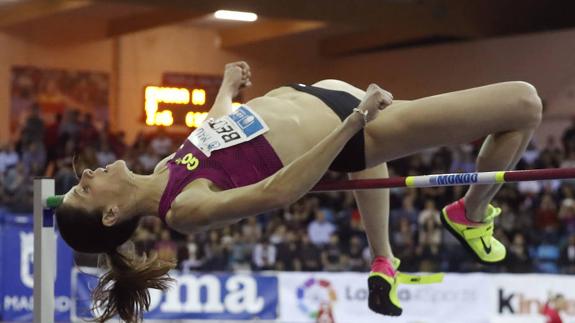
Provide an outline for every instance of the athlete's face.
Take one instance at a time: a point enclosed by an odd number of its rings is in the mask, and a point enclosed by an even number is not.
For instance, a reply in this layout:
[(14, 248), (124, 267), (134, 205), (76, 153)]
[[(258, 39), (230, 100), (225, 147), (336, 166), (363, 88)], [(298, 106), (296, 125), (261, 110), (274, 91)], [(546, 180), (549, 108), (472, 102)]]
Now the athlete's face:
[(104, 209), (112, 205), (122, 205), (121, 201), (128, 197), (126, 196), (131, 180), (131, 173), (124, 161), (119, 160), (103, 168), (98, 168), (95, 170), (88, 169), (84, 170), (78, 184), (71, 189), (66, 195), (65, 202), (71, 206), (83, 208), (89, 211), (96, 209)]

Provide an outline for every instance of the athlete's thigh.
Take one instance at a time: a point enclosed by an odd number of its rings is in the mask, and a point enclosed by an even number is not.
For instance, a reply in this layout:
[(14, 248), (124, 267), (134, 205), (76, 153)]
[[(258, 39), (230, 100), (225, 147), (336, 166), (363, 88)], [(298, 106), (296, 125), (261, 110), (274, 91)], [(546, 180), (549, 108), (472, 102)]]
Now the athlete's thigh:
[(439, 146), (466, 143), (483, 137), (489, 134), (520, 129), (533, 119), (517, 111), (520, 91), (531, 91), (524, 83), (514, 82), (496, 84), (428, 97), (411, 101), (396, 101), (391, 105), (385, 108), (366, 128), (366, 157), (368, 166), (398, 158), (428, 148)]

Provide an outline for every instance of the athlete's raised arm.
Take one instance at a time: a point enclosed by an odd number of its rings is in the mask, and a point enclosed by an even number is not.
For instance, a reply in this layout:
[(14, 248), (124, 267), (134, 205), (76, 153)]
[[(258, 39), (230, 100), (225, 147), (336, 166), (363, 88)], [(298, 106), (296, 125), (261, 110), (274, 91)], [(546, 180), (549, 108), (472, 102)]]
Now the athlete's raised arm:
[(232, 99), (238, 95), (239, 91), (243, 88), (251, 86), (251, 73), (249, 65), (244, 61), (237, 62), (226, 64), (224, 74), (223, 80), (213, 105), (208, 114), (207, 118), (217, 118), (232, 112)]
[(209, 191), (199, 196), (197, 190), (188, 190), (180, 193), (173, 203), (166, 219), (172, 228), (189, 233), (199, 231), (235, 221), (245, 217), (281, 207), (294, 202), (310, 190), (321, 178), (348, 140), (364, 127), (366, 123), (374, 119), (378, 111), (391, 104), (392, 98), (389, 93), (372, 84), (368, 89), (364, 98), (354, 113), (349, 116), (335, 129), (314, 147), (270, 177), (251, 185), (218, 192)]

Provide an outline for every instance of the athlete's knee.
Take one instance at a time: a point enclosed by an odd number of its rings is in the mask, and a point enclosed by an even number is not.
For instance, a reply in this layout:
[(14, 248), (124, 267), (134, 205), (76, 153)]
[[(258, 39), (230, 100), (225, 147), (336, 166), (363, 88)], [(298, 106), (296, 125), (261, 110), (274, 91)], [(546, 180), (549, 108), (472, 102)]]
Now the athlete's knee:
[(529, 83), (521, 81), (515, 81), (503, 83), (508, 93), (508, 98), (512, 99), (513, 116), (518, 119), (521, 128), (535, 128), (540, 124), (542, 117), (542, 102), (535, 87)]

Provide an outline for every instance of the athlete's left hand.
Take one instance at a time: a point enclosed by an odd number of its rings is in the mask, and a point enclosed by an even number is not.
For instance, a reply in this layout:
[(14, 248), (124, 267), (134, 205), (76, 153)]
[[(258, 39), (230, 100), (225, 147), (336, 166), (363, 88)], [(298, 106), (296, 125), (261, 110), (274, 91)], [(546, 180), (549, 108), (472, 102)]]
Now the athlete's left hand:
[(251, 71), (249, 66), (245, 61), (241, 61), (226, 64), (225, 68), (223, 84), (227, 85), (232, 92), (233, 97), (237, 96), (240, 90), (246, 87), (251, 86)]

